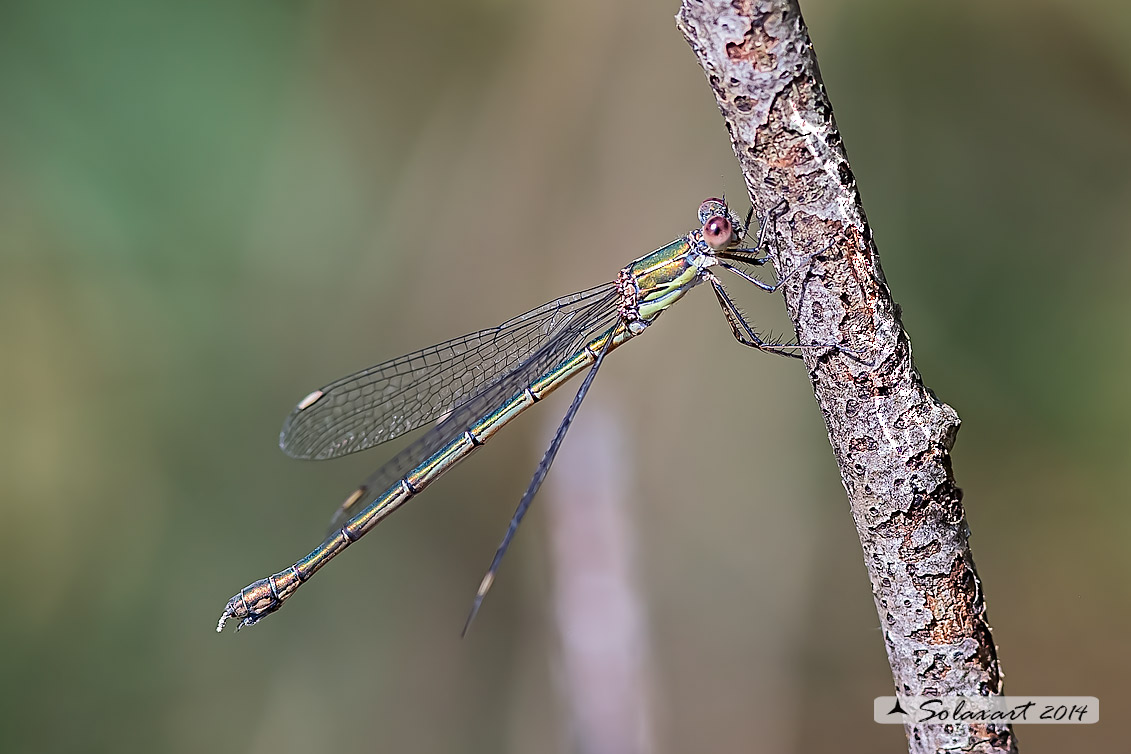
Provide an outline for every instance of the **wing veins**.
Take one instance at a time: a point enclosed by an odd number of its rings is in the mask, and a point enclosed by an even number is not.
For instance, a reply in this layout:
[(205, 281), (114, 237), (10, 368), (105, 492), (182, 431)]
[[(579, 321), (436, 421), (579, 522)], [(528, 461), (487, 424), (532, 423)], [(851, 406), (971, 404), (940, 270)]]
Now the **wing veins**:
[(578, 313), (585, 327), (573, 330), (562, 330), (513, 370), (500, 376), (453, 410), (450, 415), (371, 474), (361, 485), (369, 492), (335, 514), (331, 526), (335, 528), (368, 506), (373, 499), (457, 436), (463, 433), (489, 410), (497, 407), (582, 348), (594, 338), (615, 324), (619, 316), (614, 305), (616, 292), (611, 293)]
[(584, 310), (613, 290), (613, 284), (606, 284), (551, 301), (494, 327), (474, 332), (368, 368), (335, 381), (320, 389), (323, 395), (306, 409), (295, 409), (287, 419), (280, 436), (280, 447), (292, 457), (321, 459), (337, 457), (377, 445), (419, 427), (460, 406), (487, 385), (536, 352)]

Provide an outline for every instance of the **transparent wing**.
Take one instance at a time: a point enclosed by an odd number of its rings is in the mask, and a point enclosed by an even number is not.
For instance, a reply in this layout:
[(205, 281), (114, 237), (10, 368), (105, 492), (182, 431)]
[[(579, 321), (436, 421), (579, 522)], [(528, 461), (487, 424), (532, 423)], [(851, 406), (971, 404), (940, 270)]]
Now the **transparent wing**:
[(531, 353), (511, 371), (504, 374), (469, 397), (432, 429), (395, 456), (363, 482), (362, 486), (367, 492), (347, 508), (339, 509), (331, 523), (331, 529), (337, 528), (366, 507), (372, 499), (395, 483), (488, 413), (584, 348), (589, 342), (614, 326), (618, 319), (618, 295), (613, 285), (600, 288), (600, 295), (587, 296), (584, 305), (571, 307), (571, 318), (559, 326), (542, 342), (541, 347)]
[(478, 390), (515, 368), (565, 331), (572, 331), (580, 313), (589, 313), (595, 302), (604, 302), (616, 288), (610, 283), (560, 298), (491, 328), (473, 333), (377, 365), (335, 381), (304, 398), (285, 421), (280, 437), (280, 447), (292, 458), (325, 459), (337, 457), (375, 446), (426, 424), (463, 403)]

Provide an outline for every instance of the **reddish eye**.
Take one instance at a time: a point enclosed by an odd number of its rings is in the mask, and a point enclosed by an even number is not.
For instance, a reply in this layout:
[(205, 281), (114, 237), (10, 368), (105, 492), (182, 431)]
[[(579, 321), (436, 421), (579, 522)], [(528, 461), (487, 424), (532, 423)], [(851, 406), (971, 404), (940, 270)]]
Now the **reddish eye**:
[(733, 230), (731, 222), (725, 217), (716, 215), (708, 219), (704, 224), (702, 230), (704, 238), (708, 245), (715, 250), (721, 250), (730, 244), (733, 238)]

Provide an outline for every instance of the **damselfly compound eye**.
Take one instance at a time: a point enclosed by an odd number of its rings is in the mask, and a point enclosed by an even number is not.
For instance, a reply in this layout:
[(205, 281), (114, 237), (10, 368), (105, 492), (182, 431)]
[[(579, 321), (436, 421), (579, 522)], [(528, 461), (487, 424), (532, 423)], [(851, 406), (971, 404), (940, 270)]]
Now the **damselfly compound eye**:
[(720, 250), (728, 246), (733, 241), (733, 228), (731, 222), (725, 216), (717, 215), (708, 219), (704, 224), (702, 230), (705, 241), (713, 250)]

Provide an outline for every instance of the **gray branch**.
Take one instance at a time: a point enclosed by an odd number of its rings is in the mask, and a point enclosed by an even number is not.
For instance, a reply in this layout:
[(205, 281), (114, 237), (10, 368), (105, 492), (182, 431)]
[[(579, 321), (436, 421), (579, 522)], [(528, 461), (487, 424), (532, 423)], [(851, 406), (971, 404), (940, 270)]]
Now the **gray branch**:
[[(704, 69), (724, 117), (758, 217), (776, 216), (771, 254), (781, 277), (806, 264), (784, 287), (785, 302), (801, 344), (841, 344), (848, 350), (809, 348), (803, 354), (848, 497), (869, 574), (897, 694), (906, 696), (985, 695), (1002, 693), (1002, 677), (979, 580), (970, 551), (962, 495), (953, 478), (950, 453), (960, 423), (956, 412), (925, 387), (912, 362), (910, 342), (881, 269), (878, 255), (798, 4), (787, 0), (684, 0), (676, 21)], [(999, 725), (907, 726), (910, 752), (1015, 752), (1017, 743), (1011, 727)]]

